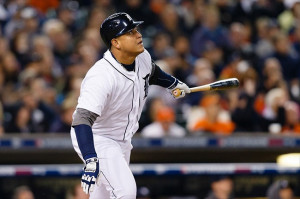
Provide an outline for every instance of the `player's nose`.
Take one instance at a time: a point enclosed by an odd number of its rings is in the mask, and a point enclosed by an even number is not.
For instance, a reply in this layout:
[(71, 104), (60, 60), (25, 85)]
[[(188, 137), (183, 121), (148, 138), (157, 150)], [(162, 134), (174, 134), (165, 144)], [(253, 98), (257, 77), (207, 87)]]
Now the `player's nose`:
[(141, 38), (142, 36), (142, 34), (138, 31), (136, 31), (136, 34), (138, 38)]

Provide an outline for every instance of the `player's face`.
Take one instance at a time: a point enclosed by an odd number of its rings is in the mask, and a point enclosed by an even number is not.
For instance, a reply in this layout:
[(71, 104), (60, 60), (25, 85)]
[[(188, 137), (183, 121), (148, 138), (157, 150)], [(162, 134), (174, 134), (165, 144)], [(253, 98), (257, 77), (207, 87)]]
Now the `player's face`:
[(119, 43), (122, 51), (129, 54), (136, 55), (136, 56), (144, 51), (144, 48), (142, 40), (142, 36), (137, 29), (138, 28), (134, 28), (134, 29), (125, 34), (118, 37)]

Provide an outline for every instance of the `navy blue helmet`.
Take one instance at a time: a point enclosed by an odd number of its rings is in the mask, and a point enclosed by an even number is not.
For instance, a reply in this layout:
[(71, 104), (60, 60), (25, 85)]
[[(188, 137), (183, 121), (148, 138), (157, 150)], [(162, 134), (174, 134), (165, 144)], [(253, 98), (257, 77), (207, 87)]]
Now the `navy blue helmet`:
[(101, 24), (100, 31), (101, 37), (104, 42), (109, 49), (110, 49), (111, 45), (111, 41), (112, 39), (122, 35), (130, 31), (139, 25), (143, 23), (143, 21), (135, 21), (126, 13), (122, 12), (120, 13), (116, 13), (111, 15), (103, 21), (102, 26)]

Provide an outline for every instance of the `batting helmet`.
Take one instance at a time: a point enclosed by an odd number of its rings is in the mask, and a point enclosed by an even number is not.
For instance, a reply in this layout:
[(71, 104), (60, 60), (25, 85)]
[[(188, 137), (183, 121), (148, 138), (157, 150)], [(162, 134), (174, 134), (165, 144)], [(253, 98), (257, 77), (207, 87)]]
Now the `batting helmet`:
[(120, 13), (116, 13), (111, 15), (103, 21), (102, 26), (101, 24), (100, 31), (101, 37), (104, 42), (109, 49), (111, 46), (111, 41), (112, 39), (122, 35), (130, 31), (139, 25), (143, 23), (143, 21), (135, 21), (126, 13), (122, 12)]

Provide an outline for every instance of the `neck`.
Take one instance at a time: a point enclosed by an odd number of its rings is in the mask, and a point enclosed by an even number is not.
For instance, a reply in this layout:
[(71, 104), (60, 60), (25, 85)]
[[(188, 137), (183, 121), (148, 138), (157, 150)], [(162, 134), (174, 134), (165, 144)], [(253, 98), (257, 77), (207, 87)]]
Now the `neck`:
[(125, 53), (121, 53), (119, 50), (115, 49), (111, 49), (111, 52), (117, 61), (122, 64), (129, 65), (133, 63), (135, 61), (136, 55), (130, 55)]

